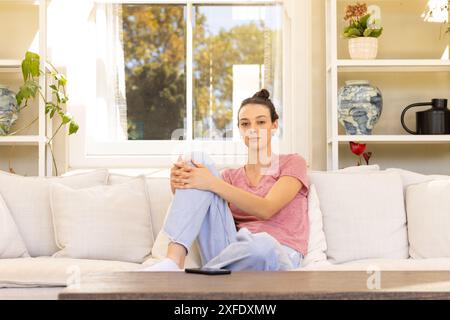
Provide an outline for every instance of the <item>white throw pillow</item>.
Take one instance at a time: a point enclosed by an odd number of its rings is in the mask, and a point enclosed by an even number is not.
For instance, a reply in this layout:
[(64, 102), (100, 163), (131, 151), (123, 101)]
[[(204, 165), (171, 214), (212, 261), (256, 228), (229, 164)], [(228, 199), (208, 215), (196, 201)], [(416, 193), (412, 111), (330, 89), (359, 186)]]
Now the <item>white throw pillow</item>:
[(363, 173), (380, 172), (380, 166), (376, 164), (374, 165), (370, 165), (352, 166), (336, 170), (325, 171), (313, 170), (308, 170), (308, 175), (314, 174), (317, 173)]
[(113, 260), (129, 262), (142, 263), (150, 253), (154, 240), (147, 188), (144, 177), (140, 176), (125, 183), (112, 186), (97, 186), (78, 190), (59, 184), (52, 184), (50, 191), (50, 199), (55, 231), (56, 244), (63, 250), (55, 253), (54, 257), (64, 257), (105, 260)]
[(450, 258), (450, 178), (443, 180), (438, 180), (412, 185), (407, 188), (406, 199), (408, 226), (408, 232), (410, 247), (410, 253), (411, 257), (416, 259), (435, 258)]
[(0, 195), (0, 259), (17, 258), (25, 257), (29, 257), (28, 253), (22, 238), (19, 233), (16, 225), (5, 203), (1, 194)]
[(327, 256), (331, 263), (341, 263), (354, 260), (377, 258), (408, 258), (408, 244), (406, 224), (406, 217), (401, 179), (398, 174), (388, 173), (315, 173), (311, 175), (311, 184), (315, 185), (319, 197), (327, 246)]
[(443, 180), (450, 179), (450, 176), (442, 175), (427, 175), (418, 173), (411, 171), (406, 170), (397, 168), (389, 168), (385, 170), (385, 172), (396, 173), (400, 174), (403, 183), (404, 191), (405, 195), (407, 189), (410, 185), (415, 184), (421, 183), (434, 180)]
[(54, 235), (49, 198), (49, 187), (52, 183), (57, 182), (75, 188), (81, 188), (106, 184), (107, 174), (107, 169), (102, 169), (91, 172), (67, 177), (26, 177), (5, 172), (0, 170), (0, 191), (9, 210), (25, 243), (27, 250), (32, 257), (41, 256), (50, 256), (55, 253), (58, 249), (55, 242)]
[[(302, 262), (302, 268), (312, 263), (316, 263), (327, 260), (326, 252), (327, 248), (326, 238), (323, 229), (323, 221), (319, 198), (315, 186), (311, 183), (308, 198), (308, 211), (310, 230), (308, 245), (308, 252)], [(376, 163), (375, 165), (370, 165), (354, 166), (348, 167), (334, 171), (328, 171), (331, 172), (351, 173), (374, 172), (379, 172), (380, 168)], [(317, 173), (327, 173), (324, 171), (311, 171), (309, 175)]]
[(310, 229), (308, 244), (308, 251), (302, 262), (302, 266), (304, 267), (311, 263), (315, 263), (317, 262), (324, 261), (327, 259), (326, 254), (327, 247), (325, 235), (323, 229), (323, 224), (322, 213), (320, 209), (320, 205), (319, 200), (316, 189), (314, 185), (310, 185), (308, 196), (308, 213)]
[(354, 166), (348, 167), (334, 171), (331, 172), (341, 172), (350, 173), (354, 172), (356, 173), (367, 172), (380, 171), (380, 166), (377, 164), (373, 164), (375, 165), (366, 165)]
[[(170, 181), (165, 172), (162, 172), (161, 176), (156, 173), (151, 175), (145, 175), (149, 194), (150, 205), (152, 217), (153, 231), (153, 235), (158, 235), (163, 225), (167, 210), (168, 207), (173, 197), (170, 187)], [(108, 185), (116, 185), (130, 181), (134, 177), (127, 175), (119, 174), (110, 172), (108, 179)]]

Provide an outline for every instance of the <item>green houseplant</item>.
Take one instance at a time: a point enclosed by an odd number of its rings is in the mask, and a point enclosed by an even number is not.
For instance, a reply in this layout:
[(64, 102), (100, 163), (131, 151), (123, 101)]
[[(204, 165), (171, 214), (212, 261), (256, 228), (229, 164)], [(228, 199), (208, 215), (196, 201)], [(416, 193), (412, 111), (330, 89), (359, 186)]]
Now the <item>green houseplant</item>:
[(378, 37), (380, 37), (383, 31), (383, 27), (380, 26), (380, 21), (374, 17), (371, 13), (368, 13), (368, 9), (366, 4), (357, 3), (354, 5), (347, 5), (344, 18), (344, 20), (348, 23), (343, 32), (343, 37), (349, 39), (349, 52), (352, 59), (372, 59), (376, 58), (378, 49)]
[[(56, 114), (60, 119), (61, 123), (46, 142), (50, 149), (55, 170), (55, 174), (58, 175), (58, 170), (53, 152), (52, 141), (63, 126), (69, 126), (68, 135), (75, 134), (78, 130), (79, 126), (71, 116), (62, 109), (68, 100), (66, 93), (66, 87), (67, 81), (64, 75), (60, 73), (51, 63), (47, 62), (48, 66), (45, 71), (40, 70), (40, 56), (32, 52), (26, 52), (25, 57), (21, 65), (23, 78), (23, 82), (16, 96), (17, 103), (19, 107), (19, 111), (29, 107), (29, 101), (34, 100), (37, 96), (44, 101), (46, 114), (51, 120)], [(43, 75), (50, 76), (52, 80), (48, 85), (48, 89), (40, 87), (39, 82), (39, 76)], [(29, 127), (39, 119), (39, 115), (25, 126), (7, 135), (13, 135)], [(51, 91), (51, 98), (47, 100), (46, 93), (46, 89)]]

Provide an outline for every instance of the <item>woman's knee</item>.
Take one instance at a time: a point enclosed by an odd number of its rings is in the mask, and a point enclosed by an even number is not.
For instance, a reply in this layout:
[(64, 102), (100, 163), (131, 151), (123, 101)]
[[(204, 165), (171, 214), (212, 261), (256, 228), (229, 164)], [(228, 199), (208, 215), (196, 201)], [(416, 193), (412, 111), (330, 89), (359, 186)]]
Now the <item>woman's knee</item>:
[(208, 153), (201, 151), (193, 151), (188, 154), (188, 156), (189, 158), (201, 163), (205, 165), (205, 166), (210, 164), (214, 165), (214, 163)]
[(191, 152), (185, 156), (186, 160), (193, 160), (204, 165), (206, 167), (215, 175), (218, 176), (219, 174), (215, 166), (215, 164), (211, 157), (210, 157), (208, 153), (201, 151), (193, 151)]

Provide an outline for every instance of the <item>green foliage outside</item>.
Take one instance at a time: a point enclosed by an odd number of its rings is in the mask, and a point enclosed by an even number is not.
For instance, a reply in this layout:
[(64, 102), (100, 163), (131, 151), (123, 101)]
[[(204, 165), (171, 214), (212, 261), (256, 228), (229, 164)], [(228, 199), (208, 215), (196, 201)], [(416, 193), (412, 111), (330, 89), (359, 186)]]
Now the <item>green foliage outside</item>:
[[(185, 19), (183, 6), (159, 6), (122, 5), (124, 47), (126, 68), (126, 87), (128, 130), (129, 139), (161, 140), (170, 139), (173, 130), (186, 127), (183, 122), (186, 115), (186, 50)], [(228, 30), (223, 29), (211, 36), (208, 32), (207, 19), (196, 7), (193, 46), (193, 70), (194, 124), (198, 121), (203, 123), (209, 120), (212, 111), (215, 129), (222, 131), (231, 129), (232, 117), (232, 96), (233, 92), (232, 73), (233, 64), (265, 64), (273, 52), (264, 48), (276, 36), (275, 31), (270, 30), (263, 24), (250, 23), (236, 26)], [(267, 70), (264, 84), (270, 91), (273, 81), (273, 72)], [(195, 137), (206, 137), (207, 132), (194, 132)]]

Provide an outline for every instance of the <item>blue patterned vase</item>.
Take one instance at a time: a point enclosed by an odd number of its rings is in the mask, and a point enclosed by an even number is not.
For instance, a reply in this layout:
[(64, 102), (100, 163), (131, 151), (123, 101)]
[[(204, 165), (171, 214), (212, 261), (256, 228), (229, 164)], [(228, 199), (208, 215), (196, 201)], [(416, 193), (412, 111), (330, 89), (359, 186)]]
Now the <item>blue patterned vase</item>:
[(381, 91), (376, 87), (370, 85), (369, 81), (363, 80), (354, 80), (352, 81), (346, 81), (345, 86), (339, 89), (338, 94), (338, 118), (340, 123), (344, 126), (347, 135), (368, 135), (372, 134), (373, 127), (378, 121), (382, 112), (382, 106), (383, 104)]
[(17, 121), (19, 112), (19, 107), (16, 100), (15, 93), (11, 90), (4, 86), (0, 86), (0, 137), (8, 134), (10, 130), (12, 125)]

